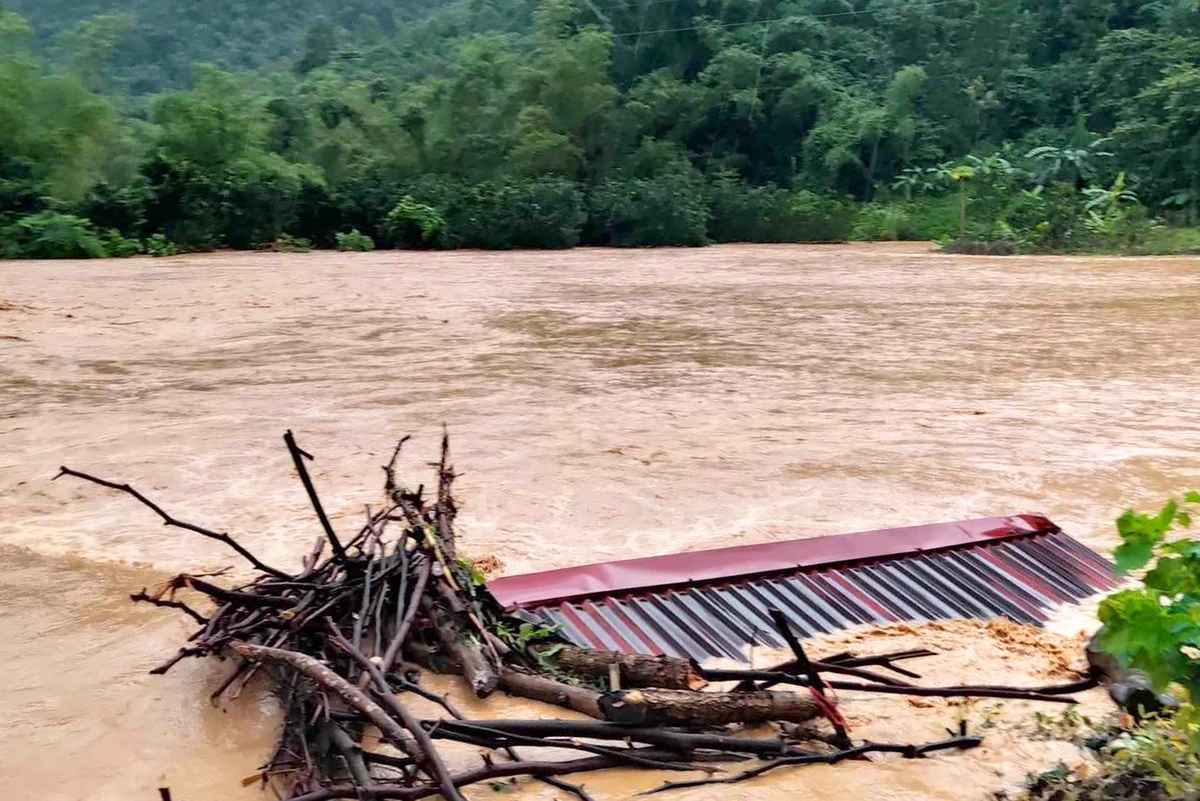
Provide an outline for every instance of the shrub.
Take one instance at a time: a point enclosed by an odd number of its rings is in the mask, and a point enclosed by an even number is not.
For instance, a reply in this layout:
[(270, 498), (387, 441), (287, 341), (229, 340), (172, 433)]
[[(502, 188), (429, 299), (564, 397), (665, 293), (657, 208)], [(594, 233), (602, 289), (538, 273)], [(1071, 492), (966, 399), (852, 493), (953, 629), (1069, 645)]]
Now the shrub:
[(708, 237), (715, 242), (824, 242), (845, 240), (849, 236), (853, 209), (849, 203), (831, 199), (803, 190), (794, 193), (771, 185), (753, 186), (741, 182), (731, 172), (720, 175), (711, 185), (708, 195), (709, 208)]
[(905, 205), (906, 221), (900, 239), (924, 241), (936, 241), (945, 239), (956, 235), (958, 227), (958, 208), (956, 200), (952, 195), (937, 197), (922, 197), (920, 201)]
[(1017, 193), (1003, 209), (1002, 219), (1015, 234), (1023, 249), (1047, 251), (1065, 250), (1080, 246), (1089, 236), (1083, 223), (1082, 208), (1074, 186), (1066, 183), (1056, 183)]
[(243, 249), (274, 241), (286, 229), (295, 229), (299, 199), (306, 190), (318, 180), (313, 169), (288, 163), (274, 153), (250, 159), (242, 159), (218, 166), (201, 167), (190, 161), (175, 161), (159, 154), (141, 168), (150, 193), (144, 208), (146, 228), (162, 231), (180, 247), (189, 250), (205, 250), (224, 244)]
[(146, 240), (145, 247), (146, 252), (153, 256), (158, 257), (172, 256), (176, 254), (177, 250), (173, 242), (161, 233), (154, 233)]
[(871, 202), (858, 207), (853, 223), (852, 238), (861, 241), (938, 241), (958, 236), (958, 210), (954, 197), (934, 197), (926, 196), (911, 202)]
[(595, 187), (589, 197), (589, 240), (597, 244), (623, 246), (681, 245), (696, 246), (705, 244), (709, 212), (703, 185), (686, 174), (675, 173), (646, 179), (637, 178), (611, 179)]
[(373, 240), (368, 236), (359, 232), (356, 228), (347, 233), (340, 233), (336, 234), (337, 249), (341, 251), (350, 251), (365, 252), (374, 250), (375, 244)]
[(298, 253), (303, 253), (310, 252), (312, 248), (312, 244), (310, 240), (302, 237), (295, 237), (286, 233), (281, 233), (273, 244), (273, 248), (279, 252)]
[(144, 250), (140, 240), (123, 237), (117, 229), (109, 229), (104, 236), (103, 244), (106, 255), (112, 257), (128, 257), (140, 254)]
[(222, 203), (218, 188), (194, 167), (186, 163), (176, 163), (158, 155), (142, 166), (142, 171), (150, 190), (149, 199), (145, 205), (146, 229), (160, 232), (175, 246), (191, 249), (210, 248), (219, 243), (221, 234)]
[(1117, 519), (1117, 529), (1123, 543), (1113, 551), (1117, 574), (1142, 571), (1141, 586), (1120, 591), (1104, 599), (1099, 606), (1099, 618), (1104, 625), (1097, 640), (1098, 648), (1116, 657), (1122, 666), (1144, 670), (1158, 690), (1177, 682), (1199, 699), (1200, 681), (1200, 540), (1178, 536), (1179, 529), (1190, 527), (1193, 513), (1200, 512), (1200, 492), (1186, 493), (1182, 504), (1172, 498), (1153, 516), (1128, 510)]
[(414, 248), (436, 246), (446, 233), (447, 225), (446, 220), (435, 207), (417, 201), (407, 193), (397, 203), (386, 217), (384, 228), (393, 245)]
[(892, 241), (912, 238), (907, 207), (901, 204), (871, 203), (862, 206), (856, 214), (852, 228), (852, 238), (861, 241)]
[(22, 217), (3, 231), (3, 256), (10, 258), (52, 259), (65, 258), (100, 258), (107, 255), (104, 245), (90, 221), (80, 217), (48, 211)]
[(309, 175), (309, 169), (289, 163), (274, 153), (260, 157), (232, 163), (211, 179), (215, 185), (218, 208), (218, 241), (236, 248), (251, 248), (263, 242), (272, 242), (295, 223), (297, 200), (305, 183), (316, 179)]
[(466, 230), (468, 246), (492, 248), (567, 248), (577, 244), (585, 218), (582, 193), (575, 182), (558, 176), (543, 176), (535, 178), (477, 185), (470, 194), (475, 214), (473, 221), (477, 223)]
[(796, 227), (793, 223), (792, 196), (789, 191), (772, 186), (751, 186), (743, 183), (731, 172), (719, 176), (710, 184), (708, 193), (709, 215), (707, 226), (707, 237), (716, 242), (780, 242), (795, 241)]
[(470, 186), (444, 179), (424, 185), (433, 192), (424, 196), (414, 193), (415, 198), (436, 208), (446, 221), (445, 233), (439, 240), (447, 247), (511, 248), (520, 247), (555, 248), (577, 246), (584, 220), (583, 195), (577, 182), (555, 175), (500, 181), (487, 181)]
[(807, 242), (840, 242), (850, 238), (855, 214), (854, 206), (849, 201), (825, 197), (806, 190), (801, 190), (793, 193), (791, 205), (793, 232), (794, 238), (790, 241)]
[(1141, 577), (1137, 585), (1117, 592), (1100, 601), (1099, 616), (1103, 625), (1094, 644), (1115, 658), (1121, 667), (1142, 670), (1159, 692), (1171, 685), (1185, 693), (1187, 697), (1175, 712), (1146, 718), (1133, 728), (1108, 733), (1097, 751), (1098, 768), (1080, 778), (1064, 767), (1029, 777), (1025, 798), (1035, 801), (1131, 801), (1151, 798), (1155, 801), (1183, 801), (1195, 798), (1200, 778), (1200, 672), (1200, 539), (1182, 536), (1200, 509), (1200, 492), (1187, 492), (1181, 501), (1171, 499), (1153, 515), (1127, 510), (1115, 521), (1122, 544), (1114, 550), (1116, 573)]
[(126, 237), (136, 237), (142, 234), (145, 221), (145, 208), (149, 198), (149, 188), (144, 180), (136, 180), (132, 185), (116, 188), (106, 182), (100, 182), (91, 189), (75, 210), (79, 216), (89, 219), (99, 229), (107, 230), (114, 229)]
[(424, 206), (435, 211), (445, 224), (436, 238), (437, 245), (448, 247), (472, 247), (492, 249), (528, 248), (562, 248), (576, 245), (585, 219), (582, 193), (577, 183), (559, 176), (548, 176), (481, 183), (472, 185), (444, 176), (427, 176), (410, 187), (407, 194), (413, 201), (404, 211), (404, 220), (397, 214), (397, 222), (405, 224), (410, 240), (419, 236), (420, 224), (412, 219), (419, 213), (429, 223), (436, 224), (437, 219), (418, 207)]

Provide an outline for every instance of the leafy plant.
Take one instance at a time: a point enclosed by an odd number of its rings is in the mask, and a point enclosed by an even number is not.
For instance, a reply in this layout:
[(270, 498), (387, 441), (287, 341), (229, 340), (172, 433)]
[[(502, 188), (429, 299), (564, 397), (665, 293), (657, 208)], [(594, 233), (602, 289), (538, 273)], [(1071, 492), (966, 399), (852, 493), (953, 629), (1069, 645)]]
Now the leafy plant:
[(487, 579), (484, 573), (467, 557), (459, 557), (456, 561), (459, 569), (463, 575), (469, 577), (470, 583), (472, 587), (480, 587), (486, 584)]
[(112, 257), (127, 257), (137, 255), (144, 251), (142, 243), (136, 239), (123, 237), (117, 229), (109, 229), (104, 235), (103, 244), (106, 255)]
[(1108, 741), (1094, 751), (1098, 765), (1085, 773), (1076, 772), (1060, 762), (1055, 768), (1027, 777), (1024, 797), (1030, 801), (1194, 801), (1200, 781), (1200, 751), (1197, 747), (1197, 733), (1200, 729), (1196, 708), (1186, 704), (1171, 719), (1149, 719), (1136, 728), (1108, 733)]
[(3, 255), (8, 258), (52, 259), (69, 258), (101, 258), (108, 255), (103, 242), (90, 221), (76, 216), (46, 211), (21, 218), (3, 230)]
[(1192, 491), (1185, 495), (1182, 504), (1172, 498), (1154, 515), (1128, 510), (1117, 519), (1117, 528), (1123, 543), (1113, 552), (1118, 575), (1144, 570), (1140, 587), (1120, 591), (1103, 600), (1098, 610), (1103, 625), (1097, 645), (1118, 659), (1122, 665), (1144, 670), (1158, 689), (1177, 682), (1195, 698), (1200, 686), (1200, 540), (1172, 535), (1191, 526), (1192, 516), (1200, 506), (1200, 492)]
[(296, 253), (303, 253), (310, 252), (312, 248), (312, 244), (310, 240), (302, 237), (295, 237), (286, 233), (281, 233), (274, 243), (274, 249), (281, 252)]
[(368, 236), (359, 232), (356, 228), (349, 232), (337, 233), (336, 237), (337, 249), (341, 251), (350, 251), (365, 252), (372, 251), (375, 246), (374, 241)]
[(446, 232), (447, 222), (440, 212), (432, 206), (416, 201), (412, 195), (406, 194), (399, 200), (386, 217), (385, 228), (393, 244), (398, 246), (417, 247), (436, 245)]
[(898, 204), (880, 204), (872, 203), (863, 206), (856, 217), (853, 232), (854, 239), (869, 241), (910, 239), (909, 214), (906, 208)]
[(595, 186), (589, 196), (589, 213), (590, 239), (597, 244), (621, 246), (705, 245), (709, 211), (703, 189), (696, 178), (684, 171), (647, 178), (612, 179)]
[(973, 195), (991, 195), (1004, 194), (1010, 191), (1023, 174), (1004, 154), (1007, 150), (982, 157), (971, 155), (956, 163), (947, 162), (930, 169), (927, 173), (931, 182), (955, 188), (958, 201), (958, 238), (964, 238), (967, 233), (967, 216), (969, 199)]
[(1081, 190), (1085, 200), (1085, 209), (1090, 212), (1109, 213), (1120, 210), (1123, 205), (1134, 204), (1139, 202), (1137, 194), (1126, 187), (1126, 176), (1124, 172), (1119, 172), (1112, 185), (1108, 188), (1090, 186)]
[(1149, 778), (1160, 785), (1171, 797), (1195, 797), (1195, 790), (1200, 781), (1200, 711), (1193, 704), (1185, 704), (1169, 719), (1152, 719), (1145, 722), (1140, 728), (1120, 734), (1108, 747), (1116, 773), (1131, 773)]
[(928, 193), (934, 191), (939, 185), (937, 168), (928, 168), (910, 167), (902, 170), (899, 176), (892, 182), (892, 188), (897, 189), (903, 192), (905, 201), (911, 202), (915, 196)]
[(1039, 184), (1043, 185), (1056, 180), (1094, 180), (1097, 176), (1096, 162), (1101, 159), (1111, 159), (1115, 154), (1104, 148), (1113, 142), (1108, 136), (1096, 139), (1083, 147), (1068, 145), (1059, 147), (1050, 145), (1035, 147), (1026, 153), (1026, 157), (1037, 163), (1037, 179)]
[(535, 659), (544, 670), (551, 670), (554, 666), (554, 657), (565, 645), (561, 642), (553, 642), (535, 649), (530, 646), (553, 637), (560, 627), (556, 625), (538, 625), (528, 622), (521, 622), (516, 629), (503, 620), (496, 628), (497, 634), (502, 640), (518, 651), (525, 653)]
[(160, 257), (171, 256), (176, 254), (177, 250), (173, 242), (161, 233), (154, 233), (146, 240), (145, 247), (146, 252), (153, 256)]

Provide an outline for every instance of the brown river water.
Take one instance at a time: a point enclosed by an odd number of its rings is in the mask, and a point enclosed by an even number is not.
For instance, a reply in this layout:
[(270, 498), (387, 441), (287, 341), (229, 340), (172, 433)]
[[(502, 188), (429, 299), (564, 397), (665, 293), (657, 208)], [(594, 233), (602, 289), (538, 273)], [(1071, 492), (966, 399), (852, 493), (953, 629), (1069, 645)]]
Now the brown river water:
[[(1096, 548), (1112, 546), (1111, 519), (1126, 505), (1149, 505), (1200, 483), (1200, 259), (940, 257), (923, 245), (724, 246), (705, 249), (528, 253), (222, 254), (154, 260), (0, 263), (0, 722), (0, 798), (148, 801), (169, 784), (177, 800), (265, 798), (241, 783), (266, 756), (274, 730), (273, 699), (259, 689), (214, 709), (206, 697), (223, 676), (218, 665), (187, 661), (163, 678), (144, 675), (189, 632), (169, 611), (131, 605), (125, 596), (174, 572), (237, 564), (220, 545), (164, 526), (132, 500), (91, 486), (50, 480), (61, 463), (133, 483), (182, 518), (230, 531), (268, 562), (295, 563), (319, 532), (280, 440), (287, 427), (316, 458), (315, 479), (336, 524), (349, 530), (381, 496), (381, 465), (401, 434), (417, 435), (405, 464), (408, 475), (426, 476), (442, 421), (449, 425), (461, 482), (463, 548), (497, 556), (509, 572), (739, 543), (1037, 510)], [(677, 799), (979, 798), (1071, 749), (1025, 735), (1026, 708), (1013, 707), (986, 747), (968, 754), (778, 771), (751, 783), (665, 795)], [(892, 649), (919, 642), (946, 652), (928, 665), (930, 679), (980, 678), (1017, 684), (1062, 675), (1087, 610), (1066, 617), (1063, 639), (962, 623), (840, 635), (819, 648)], [(843, 699), (857, 733), (877, 739), (938, 739), (959, 712), (949, 705)], [(597, 798), (624, 798), (663, 777), (615, 771), (585, 779)], [(558, 713), (499, 698), (488, 711), (509, 716)], [(562, 796), (530, 784), (521, 799)]]

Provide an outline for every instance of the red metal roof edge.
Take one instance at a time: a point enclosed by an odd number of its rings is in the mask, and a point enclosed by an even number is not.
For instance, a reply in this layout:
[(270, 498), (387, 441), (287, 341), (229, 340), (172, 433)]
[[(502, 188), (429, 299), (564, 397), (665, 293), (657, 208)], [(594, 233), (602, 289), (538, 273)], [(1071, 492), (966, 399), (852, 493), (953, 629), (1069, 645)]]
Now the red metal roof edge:
[(488, 589), (501, 605), (507, 608), (561, 601), (579, 597), (725, 579), (849, 562), (871, 560), (1007, 539), (1060, 530), (1048, 518), (1037, 514), (1020, 515), (924, 525), (847, 534), (778, 541), (659, 556), (630, 559), (498, 578), (488, 582)]

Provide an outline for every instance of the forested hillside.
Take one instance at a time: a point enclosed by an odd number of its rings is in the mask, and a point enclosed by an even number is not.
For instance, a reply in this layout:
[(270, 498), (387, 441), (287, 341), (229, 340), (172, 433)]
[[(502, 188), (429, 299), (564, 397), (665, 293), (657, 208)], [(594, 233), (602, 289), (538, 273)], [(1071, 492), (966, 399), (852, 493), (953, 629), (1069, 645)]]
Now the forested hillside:
[(378, 0), (277, 2), (150, 0), (19, 1), (0, 20), (0, 230), (7, 255), (95, 255), (151, 249), (322, 245), (551, 247), (585, 243), (621, 245), (951, 236), (1025, 250), (1136, 246), (1154, 223), (1193, 223), (1200, 197), (1200, 9), (1195, 0), (582, 0), (411, 0), (397, 6)]
[[(137, 95), (189, 85), (194, 67), (199, 64), (213, 64), (232, 69), (269, 69), (290, 66), (310, 30), (329, 37), (331, 46), (378, 42), (395, 34), (397, 25), (415, 20), (446, 4), (446, 0), (406, 0), (401, 4), (380, 0), (261, 0), (252, 3), (247, 0), (11, 0), (9, 9), (25, 17), (33, 27), (39, 49), (53, 57), (69, 60), (81, 42), (78, 25), (101, 16), (116, 39), (105, 72), (112, 85)], [(330, 34), (337, 29), (343, 32), (340, 37)]]

